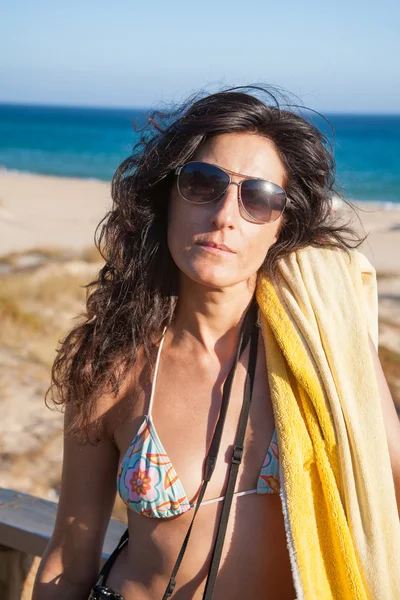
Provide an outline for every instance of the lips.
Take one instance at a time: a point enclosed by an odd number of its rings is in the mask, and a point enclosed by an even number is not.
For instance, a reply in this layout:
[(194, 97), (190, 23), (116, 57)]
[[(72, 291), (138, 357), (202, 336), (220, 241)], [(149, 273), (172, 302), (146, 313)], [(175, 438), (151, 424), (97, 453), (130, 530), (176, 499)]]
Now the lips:
[(224, 244), (217, 243), (209, 240), (203, 240), (198, 242), (197, 243), (197, 244), (208, 247), (215, 248), (222, 251), (232, 253), (236, 253), (233, 249), (228, 246)]

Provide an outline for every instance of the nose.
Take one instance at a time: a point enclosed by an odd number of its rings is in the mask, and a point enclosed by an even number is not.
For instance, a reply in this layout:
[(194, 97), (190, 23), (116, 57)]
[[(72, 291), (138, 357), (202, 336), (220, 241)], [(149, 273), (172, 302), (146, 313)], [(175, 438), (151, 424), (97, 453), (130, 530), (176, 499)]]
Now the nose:
[[(212, 223), (219, 229), (229, 228), (230, 229), (234, 229), (238, 218), (240, 218), (238, 197), (239, 193), (239, 183), (237, 182), (231, 181), (223, 195), (215, 203), (211, 203), (213, 210), (211, 217)], [(231, 186), (237, 186), (236, 189)]]

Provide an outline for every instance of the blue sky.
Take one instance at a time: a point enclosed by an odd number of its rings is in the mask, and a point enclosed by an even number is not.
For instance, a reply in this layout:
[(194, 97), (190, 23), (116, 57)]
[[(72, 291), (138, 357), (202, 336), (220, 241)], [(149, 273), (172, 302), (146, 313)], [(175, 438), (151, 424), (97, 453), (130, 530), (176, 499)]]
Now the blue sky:
[(330, 2), (312, 0), (277, 2), (245, 0), (191, 2), (187, 0), (141, 2), (117, 0), (71, 0), (64, 2), (53, 0), (15, 0), (2, 4), (0, 30), (0, 102), (13, 102), (100, 106), (155, 106), (161, 101), (177, 100), (203, 86), (210, 91), (222, 85), (243, 84), (260, 81), (281, 86), (298, 95), (306, 105), (323, 112), (400, 112), (400, 2), (396, 0), (337, 0)]

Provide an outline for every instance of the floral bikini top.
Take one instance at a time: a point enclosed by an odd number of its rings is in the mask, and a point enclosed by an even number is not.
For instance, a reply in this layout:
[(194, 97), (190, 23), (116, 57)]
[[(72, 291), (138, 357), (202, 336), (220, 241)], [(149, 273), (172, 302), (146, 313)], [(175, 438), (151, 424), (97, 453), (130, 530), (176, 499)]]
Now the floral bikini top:
[[(196, 503), (190, 503), (184, 490), (181, 482), (166, 452), (158, 435), (151, 415), (160, 356), (165, 334), (165, 327), (157, 355), (148, 413), (122, 460), (117, 477), (117, 487), (119, 494), (126, 505), (138, 514), (152, 518), (166, 518), (180, 515), (194, 507)], [(279, 493), (280, 486), (279, 473), (279, 456), (277, 434), (275, 430), (259, 475), (256, 488), (247, 491), (235, 492), (233, 496), (240, 496), (255, 493), (261, 494), (272, 493)], [(224, 496), (201, 502), (201, 506), (222, 501)]]

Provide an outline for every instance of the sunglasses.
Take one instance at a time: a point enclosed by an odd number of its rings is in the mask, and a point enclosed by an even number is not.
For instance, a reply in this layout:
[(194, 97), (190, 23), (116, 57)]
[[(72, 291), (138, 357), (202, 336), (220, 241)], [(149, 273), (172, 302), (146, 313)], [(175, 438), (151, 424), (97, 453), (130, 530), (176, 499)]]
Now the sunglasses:
[(270, 223), (276, 221), (284, 211), (287, 203), (287, 196), (285, 190), (273, 182), (259, 178), (244, 178), (239, 183), (232, 181), (231, 175), (240, 175), (221, 168), (213, 164), (197, 161), (192, 161), (176, 168), (177, 182), (177, 189), (182, 198), (192, 203), (203, 204), (216, 201), (224, 195), (230, 184), (238, 186), (238, 198), (240, 214), (246, 220), (257, 223)]

